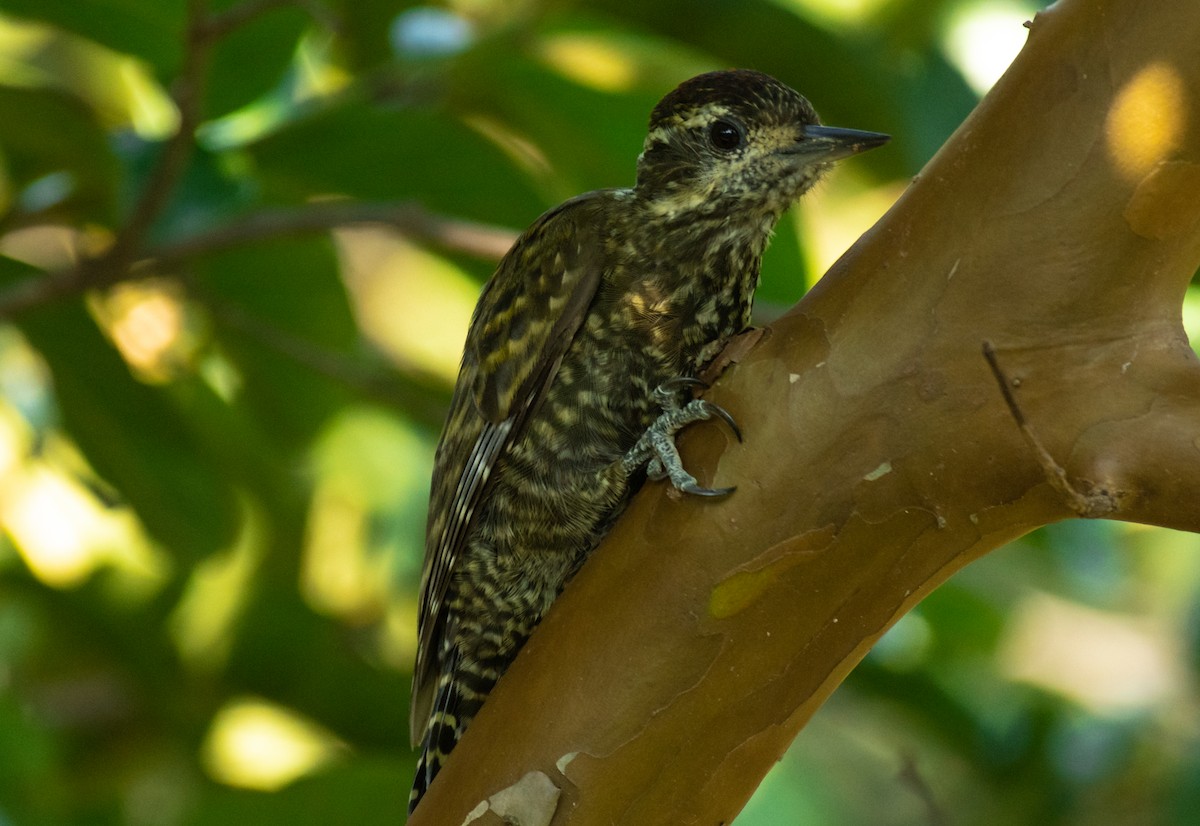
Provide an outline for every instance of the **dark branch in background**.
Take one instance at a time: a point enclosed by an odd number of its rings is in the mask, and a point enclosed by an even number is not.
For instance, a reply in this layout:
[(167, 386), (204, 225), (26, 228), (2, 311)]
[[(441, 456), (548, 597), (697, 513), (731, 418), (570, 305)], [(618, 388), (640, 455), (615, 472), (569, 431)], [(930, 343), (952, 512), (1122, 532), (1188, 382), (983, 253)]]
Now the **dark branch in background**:
[[(214, 47), (221, 39), (273, 11), (288, 7), (303, 8), (321, 27), (336, 28), (337, 20), (316, 0), (252, 0), (219, 12), (209, 12), (208, 0), (189, 0), (185, 55), (180, 75), (170, 91), (179, 114), (179, 127), (163, 145), (155, 165), (123, 226), (117, 228), (112, 246), (96, 257), (82, 260), (74, 266), (16, 283), (0, 291), (0, 319), (6, 319), (60, 299), (120, 283), (172, 273), (191, 261), (240, 246), (359, 225), (388, 226), (410, 238), (445, 251), (495, 262), (505, 253), (517, 235), (512, 230), (436, 215), (411, 202), (362, 203), (334, 199), (298, 207), (266, 210), (237, 218), (229, 224), (155, 246), (147, 245), (147, 236), (172, 198), (194, 150), (196, 131), (202, 122), (206, 82)], [(445, 406), (434, 383), (410, 377), (391, 368), (383, 357), (369, 351), (357, 357), (340, 353), (293, 335), (204, 290), (193, 282), (189, 288), (208, 308), (215, 319), (260, 344), (363, 395), (403, 409), (418, 422), (433, 427), (440, 426)]]
[(897, 774), (897, 778), (901, 785), (908, 788), (921, 802), (927, 815), (926, 822), (931, 826), (950, 826), (950, 821), (945, 812), (939, 804), (931, 787), (921, 772), (914, 754), (907, 751), (901, 755), (901, 767)]
[(286, 208), (253, 213), (224, 226), (152, 248), (124, 267), (113, 267), (108, 257), (44, 276), (27, 279), (0, 291), (0, 319), (11, 317), (56, 299), (125, 281), (160, 275), (166, 270), (195, 259), (247, 244), (322, 232), (341, 227), (369, 224), (388, 226), (413, 239), (452, 253), (464, 254), (488, 261), (499, 260), (517, 236), (513, 230), (437, 215), (409, 202), (366, 203), (343, 201), (328, 201), (295, 208)]
[(137, 256), (149, 230), (167, 205), (194, 149), (195, 132), (201, 121), (206, 82), (215, 38), (209, 34), (206, 26), (207, 0), (189, 0), (186, 47), (180, 76), (172, 86), (171, 95), (180, 116), (177, 131), (168, 139), (152, 172), (126, 223), (118, 232), (113, 246), (99, 259), (85, 268), (121, 270), (129, 266)]
[(203, 119), (203, 104), (213, 49), (221, 39), (270, 12), (285, 7), (303, 7), (319, 24), (332, 26), (335, 22), (317, 3), (306, 0), (252, 0), (219, 12), (209, 12), (208, 0), (188, 0), (188, 21), (183, 63), (179, 77), (172, 86), (171, 96), (179, 114), (179, 127), (164, 146), (158, 161), (128, 220), (118, 233), (112, 248), (92, 265), (100, 269), (121, 269), (137, 260), (147, 233), (167, 205), (194, 149), (196, 132)]
[(517, 235), (513, 230), (436, 215), (411, 202), (391, 202), (369, 203), (345, 201), (328, 201), (297, 208), (270, 210), (247, 215), (228, 225), (150, 250), (147, 256), (160, 266), (168, 266), (247, 243), (325, 231), (352, 225), (375, 224), (388, 226), (411, 238), (451, 252), (464, 254), (488, 261), (496, 261), (508, 250)]
[(252, 340), (258, 344), (346, 387), (358, 394), (389, 406), (403, 409), (412, 420), (431, 429), (438, 429), (442, 425), (449, 396), (441, 382), (410, 377), (392, 368), (385, 357), (372, 350), (357, 356), (348, 355), (295, 335), (231, 302), (193, 285), (191, 292), (201, 301), (215, 320)]
[[(219, 12), (210, 12), (208, 0), (189, 0), (184, 57), (180, 75), (171, 86), (171, 96), (179, 115), (178, 128), (163, 145), (158, 159), (123, 226), (117, 229), (113, 243), (106, 251), (73, 267), (15, 284), (0, 293), (0, 320), (60, 298), (158, 273), (150, 265), (157, 259), (176, 262), (221, 246), (221, 231), (184, 240), (176, 254), (172, 243), (147, 253), (146, 236), (169, 203), (195, 147), (195, 133), (203, 119), (203, 104), (213, 48), (220, 40), (245, 25), (274, 10), (294, 6), (304, 9), (321, 25), (334, 28), (337, 22), (320, 4), (309, 0), (252, 0)], [(250, 231), (228, 228), (227, 245), (252, 241), (289, 231), (286, 227), (274, 227), (273, 222), (288, 224), (289, 220), (273, 213), (260, 220), (250, 219)], [(320, 224), (323, 214), (306, 220)], [(327, 222), (326, 227), (342, 222)], [(303, 226), (290, 231), (304, 231)]]

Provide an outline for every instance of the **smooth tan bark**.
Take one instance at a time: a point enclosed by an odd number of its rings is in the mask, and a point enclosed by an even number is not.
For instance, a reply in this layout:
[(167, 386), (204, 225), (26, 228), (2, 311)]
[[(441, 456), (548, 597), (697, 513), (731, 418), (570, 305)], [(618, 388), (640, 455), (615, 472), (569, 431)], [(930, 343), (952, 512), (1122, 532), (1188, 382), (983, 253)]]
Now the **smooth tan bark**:
[[(1200, 530), (1200, 368), (1181, 327), (1179, 306), (1200, 259), (1200, 5), (1193, 0), (1064, 0), (1032, 23), (1029, 44), (1007, 74), (890, 211), (790, 314), (742, 351), (709, 396), (732, 411), (747, 436), (738, 446), (716, 428), (694, 428), (681, 439), (686, 464), (713, 485), (738, 485), (737, 493), (720, 501), (683, 500), (649, 484), (553, 610), (483, 709), (411, 822), (417, 825), (501, 822), (482, 802), (535, 770), (561, 791), (517, 818), (531, 825), (539, 808), (556, 824), (728, 823), (827, 695), (894, 621), (960, 567), (1032, 528), (1091, 509), (1092, 515)], [(1018, 427), (980, 350), (989, 341), (1044, 461)]]

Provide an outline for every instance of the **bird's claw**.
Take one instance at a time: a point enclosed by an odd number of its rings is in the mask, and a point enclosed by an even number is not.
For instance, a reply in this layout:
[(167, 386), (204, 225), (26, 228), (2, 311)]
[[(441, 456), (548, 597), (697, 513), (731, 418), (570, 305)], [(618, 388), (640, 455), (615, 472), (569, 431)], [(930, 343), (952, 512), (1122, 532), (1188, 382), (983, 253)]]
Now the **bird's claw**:
[(719, 488), (706, 488), (694, 483), (689, 483), (679, 488), (682, 492), (695, 495), (709, 497), (720, 497), (730, 494), (736, 490), (736, 486), (732, 486)]
[(645, 463), (647, 479), (656, 480), (668, 478), (677, 490), (694, 495), (711, 497), (728, 495), (734, 491), (735, 487), (707, 488), (699, 485), (696, 479), (684, 469), (674, 442), (674, 435), (688, 424), (717, 417), (726, 424), (738, 441), (742, 442), (742, 434), (733, 417), (721, 406), (703, 399), (694, 399), (681, 406), (676, 394), (681, 387), (708, 387), (704, 381), (690, 377), (677, 377), (668, 380), (655, 389), (654, 397), (664, 411), (646, 431), (623, 460), (627, 471), (631, 472)]
[[(676, 393), (682, 388), (701, 389), (707, 389), (711, 386), (700, 378), (685, 376), (676, 376), (665, 381), (652, 392), (656, 402), (667, 412), (681, 409)], [(713, 416), (719, 417), (727, 424), (739, 443), (743, 442), (742, 434), (732, 415), (721, 406), (706, 400), (699, 400), (703, 409)]]
[(666, 380), (655, 389), (652, 394), (655, 401), (661, 408), (668, 411), (680, 409), (677, 392), (685, 388), (692, 389), (697, 388), (706, 389), (710, 386), (701, 379), (687, 376), (677, 376)]
[(711, 402), (702, 400), (708, 412), (725, 422), (739, 443), (743, 442), (742, 434), (740, 429), (732, 415), (721, 406)]

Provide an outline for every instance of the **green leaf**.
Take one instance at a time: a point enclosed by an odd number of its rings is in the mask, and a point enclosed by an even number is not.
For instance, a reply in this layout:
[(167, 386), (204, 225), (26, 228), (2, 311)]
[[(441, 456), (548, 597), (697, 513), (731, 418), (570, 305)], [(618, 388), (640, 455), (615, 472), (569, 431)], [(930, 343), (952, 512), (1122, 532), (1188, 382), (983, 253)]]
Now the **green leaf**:
[(260, 97), (280, 84), (293, 57), (300, 37), (309, 21), (308, 15), (299, 6), (277, 9), (261, 15), (222, 38), (215, 46), (206, 91), (205, 118), (219, 117)]
[(429, 108), (389, 107), (353, 98), (296, 122), (247, 147), (257, 163), (268, 199), (290, 203), (302, 202), (317, 194), (344, 194), (366, 199), (412, 199), (430, 208), (464, 217), (524, 226), (551, 204), (536, 195), (528, 177), (495, 145), (445, 112)]
[(398, 15), (408, 8), (428, 4), (418, 0), (329, 0), (328, 4), (338, 22), (338, 49), (346, 68), (356, 71), (375, 67), (388, 62), (394, 57), (389, 38), (392, 24)]
[(353, 369), (358, 339), (357, 330), (341, 280), (331, 241), (322, 237), (249, 246), (212, 256), (199, 264), (218, 340), (242, 373), (241, 400), (276, 443), (288, 451), (305, 447), (329, 417), (350, 400), (346, 386), (335, 379), (338, 369)]
[[(229, 163), (229, 157), (197, 147), (191, 154), (190, 161), (171, 199), (163, 209), (153, 227), (152, 238), (156, 243), (168, 244), (172, 241), (226, 225), (255, 204), (255, 181), (249, 172), (237, 169), (236, 164)], [(126, 179), (132, 183), (131, 189), (139, 193), (149, 185), (161, 155), (162, 145), (126, 141), (122, 158), (125, 163)]]
[(79, 34), (117, 51), (141, 57), (154, 67), (160, 78), (169, 78), (177, 69), (181, 60), (186, 18), (186, 0), (4, 0), (5, 12), (34, 20), (39, 20)]
[(649, 114), (661, 92), (639, 89), (618, 93), (604, 91), (572, 81), (537, 60), (492, 42), (464, 56), (454, 74), (449, 104), (465, 117), (482, 115), (541, 152), (550, 170), (543, 185), (548, 202), (558, 202), (587, 190), (634, 185), (637, 155), (642, 151)]
[(202, 802), (196, 815), (185, 822), (189, 826), (225, 826), (229, 824), (287, 824), (291, 826), (323, 826), (336, 823), (353, 823), (359, 826), (394, 826), (405, 821), (407, 800), (406, 787), (412, 771), (411, 765), (404, 761), (360, 758), (334, 766), (316, 775), (302, 779), (284, 789), (270, 794), (229, 790), (214, 791)]
[(303, 521), (299, 519), (291, 525), (281, 526), (281, 533), (266, 553), (276, 561), (264, 566), (254, 586), (253, 598), (240, 618), (225, 670), (225, 679), (241, 692), (267, 697), (311, 717), (358, 749), (408, 753), (408, 675), (392, 669), (381, 669), (370, 653), (373, 647), (366, 637), (358, 637), (346, 626), (315, 614), (296, 591), (296, 572), (292, 566), (296, 548), (303, 543)]
[[(137, 381), (79, 301), (66, 300), (22, 314), (17, 323), (31, 345), (39, 351), (51, 371), (62, 424), (87, 457), (94, 470), (118, 490), (138, 514), (147, 529), (177, 555), (189, 559), (200, 557), (230, 543), (237, 525), (233, 497), (223, 481), (220, 469), (210, 462), (182, 416), (165, 391)], [(0, 284), (10, 284), (38, 275), (38, 270), (11, 259), (0, 256)]]
[(60, 757), (56, 733), (35, 719), (26, 704), (7, 691), (0, 699), (0, 760), (6, 769), (0, 775), (0, 796), (4, 801), (5, 816), (15, 823), (40, 825), (60, 821), (63, 807), (58, 801), (68, 796), (68, 782), (55, 768)]
[(774, 235), (763, 257), (760, 287), (756, 294), (756, 300), (780, 307), (786, 307), (796, 303), (806, 290), (804, 275), (805, 268), (802, 253), (802, 245), (795, 221), (786, 216), (778, 224)]
[(10, 188), (19, 193), (31, 183), (40, 180), (44, 191), (25, 191), (25, 202), (16, 205), (17, 211), (50, 212), (73, 222), (82, 220), (111, 221), (115, 211), (118, 171), (116, 160), (110, 150), (105, 133), (85, 106), (71, 95), (49, 88), (31, 89), (0, 86), (0, 155), (6, 164)]

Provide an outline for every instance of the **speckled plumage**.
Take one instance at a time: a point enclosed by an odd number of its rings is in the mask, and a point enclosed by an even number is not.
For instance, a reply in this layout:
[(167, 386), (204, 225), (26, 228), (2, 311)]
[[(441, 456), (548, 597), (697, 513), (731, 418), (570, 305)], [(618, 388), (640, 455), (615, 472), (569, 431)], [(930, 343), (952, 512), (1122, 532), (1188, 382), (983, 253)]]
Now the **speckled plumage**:
[(811, 186), (831, 161), (881, 143), (885, 136), (819, 127), (816, 113), (802, 96), (762, 73), (742, 70), (704, 74), (682, 84), (655, 106), (633, 189), (602, 190), (581, 195), (544, 214), (517, 240), (483, 291), (472, 321), (446, 427), (437, 450), (428, 523), (411, 725), (423, 751), (409, 807), (417, 802), (493, 686), (560, 591), (620, 513), (648, 458), (632, 448), (662, 413), (653, 391), (673, 377), (696, 377), (728, 337), (747, 327), (762, 254), (779, 215)]

